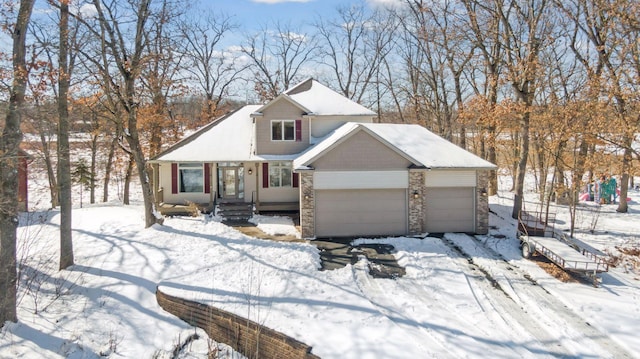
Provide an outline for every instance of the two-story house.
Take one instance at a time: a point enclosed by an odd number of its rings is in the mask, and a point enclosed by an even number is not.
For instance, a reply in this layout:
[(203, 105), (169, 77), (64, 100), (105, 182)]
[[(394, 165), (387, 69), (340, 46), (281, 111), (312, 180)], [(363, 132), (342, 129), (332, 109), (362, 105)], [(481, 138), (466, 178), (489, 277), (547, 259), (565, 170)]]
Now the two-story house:
[(154, 188), (160, 205), (182, 205), (188, 202), (204, 204), (234, 201), (254, 204), (257, 211), (298, 210), (299, 214), (303, 238), (381, 235), (400, 235), (430, 232), (463, 232), (486, 233), (488, 229), (488, 205), (486, 195), (487, 174), (495, 166), (417, 125), (375, 123), (376, 114), (312, 79), (308, 79), (283, 93), (265, 105), (249, 105), (215, 120), (152, 159)]

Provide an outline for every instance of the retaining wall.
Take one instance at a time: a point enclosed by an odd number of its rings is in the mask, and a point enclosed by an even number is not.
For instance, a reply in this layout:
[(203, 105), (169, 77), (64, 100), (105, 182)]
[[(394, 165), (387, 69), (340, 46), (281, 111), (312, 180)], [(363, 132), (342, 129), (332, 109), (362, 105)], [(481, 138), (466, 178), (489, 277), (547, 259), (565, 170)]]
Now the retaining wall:
[(286, 335), (234, 314), (211, 306), (169, 295), (156, 288), (156, 296), (158, 304), (166, 311), (175, 315), (189, 324), (203, 329), (212, 340), (229, 345), (238, 352), (251, 359), (321, 359), (310, 352), (312, 347), (287, 336)]

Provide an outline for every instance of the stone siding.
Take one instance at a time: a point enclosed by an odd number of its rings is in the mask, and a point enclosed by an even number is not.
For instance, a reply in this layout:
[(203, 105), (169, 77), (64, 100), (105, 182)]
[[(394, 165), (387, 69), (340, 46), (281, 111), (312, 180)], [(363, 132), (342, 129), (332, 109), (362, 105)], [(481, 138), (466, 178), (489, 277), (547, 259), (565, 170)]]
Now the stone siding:
[(409, 234), (419, 234), (424, 232), (423, 226), (425, 213), (426, 189), (425, 186), (425, 174), (424, 170), (409, 170), (409, 177), (408, 199), (409, 203)]
[(476, 199), (476, 234), (487, 234), (489, 229), (489, 219), (488, 190), (488, 186), (489, 170), (477, 170)]
[(315, 238), (315, 195), (313, 180), (314, 171), (301, 171), (299, 176), (300, 184), (300, 216), (301, 238), (308, 239)]
[(203, 329), (212, 340), (229, 345), (238, 352), (251, 359), (319, 359), (319, 357), (311, 353), (311, 347), (286, 335), (234, 314), (211, 306), (165, 294), (156, 288), (156, 296), (158, 304), (166, 311), (176, 316), (189, 324)]

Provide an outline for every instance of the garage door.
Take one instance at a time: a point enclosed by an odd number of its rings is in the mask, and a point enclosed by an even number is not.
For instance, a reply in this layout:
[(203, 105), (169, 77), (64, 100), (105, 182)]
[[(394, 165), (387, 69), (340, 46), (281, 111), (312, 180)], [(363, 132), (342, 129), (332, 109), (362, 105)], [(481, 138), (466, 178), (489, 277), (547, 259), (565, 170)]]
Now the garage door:
[(457, 188), (431, 188), (427, 189), (427, 202), (425, 220), (425, 230), (432, 233), (449, 232), (475, 232), (475, 213), (474, 188), (459, 187)]
[(316, 190), (316, 237), (334, 237), (380, 235), (402, 235), (407, 233), (407, 218), (406, 189), (365, 189), (357, 190), (351, 189), (349, 190)]

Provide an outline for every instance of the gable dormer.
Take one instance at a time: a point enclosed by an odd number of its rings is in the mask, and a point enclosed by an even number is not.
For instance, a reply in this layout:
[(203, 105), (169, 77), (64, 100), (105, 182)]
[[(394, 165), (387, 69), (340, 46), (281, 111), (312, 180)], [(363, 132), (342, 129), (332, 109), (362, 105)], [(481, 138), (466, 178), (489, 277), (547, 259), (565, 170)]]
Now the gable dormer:
[(340, 126), (348, 122), (372, 123), (376, 117), (376, 113), (336, 92), (314, 80), (309, 78), (286, 91), (256, 111), (253, 115), (255, 125), (256, 155), (283, 155), (300, 153), (313, 144), (320, 138), (324, 137)]

